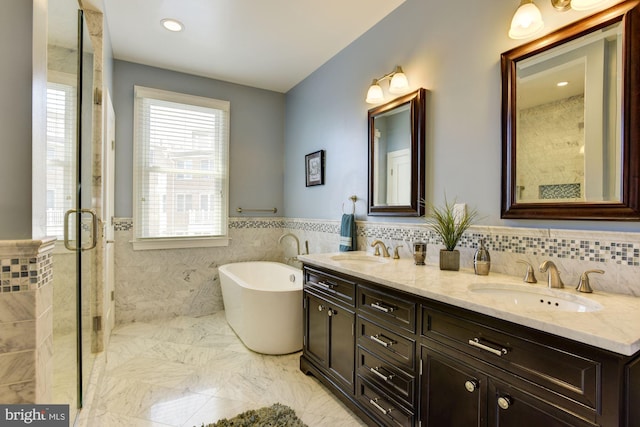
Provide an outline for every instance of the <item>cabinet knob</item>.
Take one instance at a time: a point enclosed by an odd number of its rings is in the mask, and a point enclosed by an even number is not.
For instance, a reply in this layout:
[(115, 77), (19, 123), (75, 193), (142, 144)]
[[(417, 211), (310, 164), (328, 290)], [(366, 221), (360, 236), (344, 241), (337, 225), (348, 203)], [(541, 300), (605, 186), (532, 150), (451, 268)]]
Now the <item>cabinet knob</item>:
[(329, 309), (327, 313), (329, 317), (331, 317), (337, 314), (337, 312), (335, 310)]
[(477, 388), (478, 386), (478, 382), (474, 380), (469, 380), (465, 382), (465, 389), (469, 392), (474, 392)]
[(322, 312), (323, 311), (325, 307), (322, 305), (318, 305), (318, 311)]
[(499, 407), (504, 410), (507, 410), (510, 406), (512, 404), (511, 399), (510, 397), (506, 396), (502, 397), (499, 397), (497, 401)]

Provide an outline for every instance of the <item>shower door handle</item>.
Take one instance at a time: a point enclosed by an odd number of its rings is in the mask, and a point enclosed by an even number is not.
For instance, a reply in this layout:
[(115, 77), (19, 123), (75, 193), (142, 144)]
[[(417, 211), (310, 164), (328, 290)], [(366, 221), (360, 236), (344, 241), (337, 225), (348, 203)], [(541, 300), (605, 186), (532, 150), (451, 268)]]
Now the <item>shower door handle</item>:
[(94, 210), (88, 209), (81, 209), (79, 212), (89, 214), (91, 217), (91, 241), (89, 246), (85, 247), (81, 247), (81, 250), (84, 251), (94, 249), (97, 245), (97, 239), (98, 227), (97, 216)]
[(72, 246), (71, 246), (69, 238), (69, 215), (79, 212), (75, 209), (70, 209), (65, 212), (64, 221), (64, 244), (66, 249), (73, 251), (77, 250), (77, 248)]
[[(91, 215), (91, 241), (89, 245), (85, 247), (81, 246), (80, 249), (83, 251), (90, 250), (95, 248), (97, 244), (97, 233), (98, 229), (97, 220), (97, 215), (93, 210), (89, 209), (71, 209), (65, 212), (64, 223), (64, 244), (66, 249), (73, 251), (77, 250), (78, 248), (71, 245), (69, 238), (69, 217), (73, 214), (80, 214), (86, 213)], [(81, 220), (81, 214), (80, 216), (79, 220)]]

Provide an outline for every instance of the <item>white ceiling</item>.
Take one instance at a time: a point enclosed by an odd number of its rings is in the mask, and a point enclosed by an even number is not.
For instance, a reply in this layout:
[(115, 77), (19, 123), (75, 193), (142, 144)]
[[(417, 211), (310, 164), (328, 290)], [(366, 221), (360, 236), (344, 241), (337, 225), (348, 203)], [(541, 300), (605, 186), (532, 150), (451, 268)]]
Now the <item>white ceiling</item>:
[[(101, 0), (111, 38), (114, 58), (285, 93), (390, 13), (406, 0)], [(160, 26), (162, 18), (173, 18), (182, 22), (186, 28), (181, 33), (171, 33)]]

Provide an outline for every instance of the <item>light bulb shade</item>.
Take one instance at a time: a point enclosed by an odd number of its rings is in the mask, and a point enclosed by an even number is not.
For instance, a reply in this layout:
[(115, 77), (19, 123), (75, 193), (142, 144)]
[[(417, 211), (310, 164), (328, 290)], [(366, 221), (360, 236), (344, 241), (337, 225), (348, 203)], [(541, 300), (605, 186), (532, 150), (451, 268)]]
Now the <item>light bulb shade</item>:
[(533, 2), (525, 3), (524, 1), (519, 7), (513, 17), (509, 33), (509, 37), (513, 39), (522, 39), (530, 37), (539, 31), (543, 29), (544, 25), (540, 11)]
[(604, 3), (604, 0), (571, 0), (571, 8), (578, 11), (588, 10), (594, 8), (603, 3)]
[(406, 75), (401, 71), (395, 73), (392, 77), (389, 86), (389, 92), (393, 94), (401, 94), (407, 91), (409, 87), (408, 81)]
[(184, 26), (181, 22), (174, 19), (168, 18), (161, 20), (161, 25), (166, 29), (173, 32), (179, 32), (183, 30)]
[(369, 88), (367, 93), (366, 102), (370, 104), (374, 104), (382, 102), (384, 99), (382, 88), (374, 81)]

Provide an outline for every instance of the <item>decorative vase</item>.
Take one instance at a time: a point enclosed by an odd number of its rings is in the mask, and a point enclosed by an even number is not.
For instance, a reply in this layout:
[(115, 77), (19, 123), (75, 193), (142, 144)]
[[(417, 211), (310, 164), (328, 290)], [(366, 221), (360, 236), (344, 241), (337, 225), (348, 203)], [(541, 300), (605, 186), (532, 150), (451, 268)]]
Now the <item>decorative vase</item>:
[(460, 254), (458, 250), (454, 250), (450, 251), (445, 249), (441, 249), (439, 255), (439, 262), (440, 270), (444, 270), (457, 271), (459, 270), (460, 262)]

